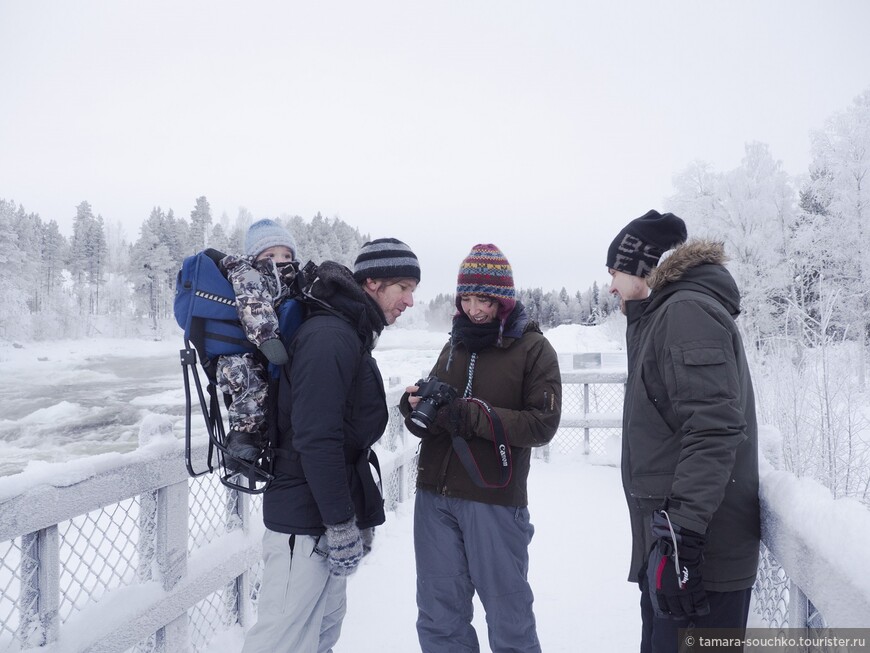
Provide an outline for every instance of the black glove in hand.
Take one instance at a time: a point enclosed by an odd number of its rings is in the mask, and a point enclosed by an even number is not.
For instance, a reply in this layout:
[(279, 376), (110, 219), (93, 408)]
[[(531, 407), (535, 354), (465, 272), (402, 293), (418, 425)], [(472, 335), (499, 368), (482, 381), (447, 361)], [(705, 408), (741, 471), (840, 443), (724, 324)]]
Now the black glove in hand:
[(678, 619), (709, 614), (710, 610), (700, 569), (703, 558), (704, 536), (671, 523), (666, 511), (658, 510), (652, 516), (652, 532), (657, 539), (650, 552), (647, 569), (648, 588), (656, 616)]
[(460, 398), (456, 398), (446, 405), (438, 409), (433, 424), (433, 426), (442, 431), (447, 432), (451, 437), (458, 435), (466, 440), (470, 439), (473, 435), (470, 423), (473, 409), (471, 403)]
[(335, 525), (326, 525), (326, 536), (329, 549), (327, 560), (331, 575), (337, 577), (349, 576), (355, 572), (364, 554), (364, 550), (360, 532), (353, 518), (345, 522)]

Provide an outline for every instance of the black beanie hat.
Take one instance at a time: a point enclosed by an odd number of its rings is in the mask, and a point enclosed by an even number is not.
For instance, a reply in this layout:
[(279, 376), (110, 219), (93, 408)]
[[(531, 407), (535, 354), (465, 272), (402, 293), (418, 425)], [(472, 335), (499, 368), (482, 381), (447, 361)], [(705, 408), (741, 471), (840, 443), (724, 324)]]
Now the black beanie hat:
[(651, 210), (644, 215), (631, 221), (626, 227), (622, 229), (612, 242), (608, 250), (606, 264), (608, 268), (639, 277), (646, 277), (657, 264), (663, 253), (686, 240), (687, 232), (684, 220), (671, 213), (660, 214), (656, 210)]
[(365, 243), (361, 248), (355, 261), (353, 275), (355, 280), (359, 283), (363, 283), (366, 279), (409, 278), (420, 281), (420, 268), (417, 257), (408, 245), (396, 238), (380, 238)]

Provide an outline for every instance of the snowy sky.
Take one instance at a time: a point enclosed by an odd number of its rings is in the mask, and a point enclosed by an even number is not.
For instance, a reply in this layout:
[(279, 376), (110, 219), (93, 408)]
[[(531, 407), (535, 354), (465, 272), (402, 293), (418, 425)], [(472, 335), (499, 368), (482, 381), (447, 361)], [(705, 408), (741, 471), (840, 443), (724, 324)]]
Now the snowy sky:
[(868, 86), (870, 4), (861, 0), (815, 1), (581, 1), (447, 0), (429, 3), (394, 0), (299, 2), (130, 2), (3, 0), (0, 13), (0, 195), (59, 223), (67, 235), (78, 203), (86, 199), (103, 218), (127, 224), (131, 239), (155, 204), (187, 217), (199, 195), (207, 195), (215, 217), (246, 207), (258, 218), (288, 214), (338, 216), (373, 236), (400, 236), (418, 252), (424, 269), (420, 297), (453, 290), (457, 265), (474, 242), (496, 242), (512, 261), (518, 285), (577, 290), (607, 279), (602, 260), (611, 237), (629, 220), (662, 203), (671, 191), (671, 177), (696, 158), (724, 171), (739, 165), (745, 142), (765, 141), (790, 174), (803, 173), (809, 160), (808, 134)]

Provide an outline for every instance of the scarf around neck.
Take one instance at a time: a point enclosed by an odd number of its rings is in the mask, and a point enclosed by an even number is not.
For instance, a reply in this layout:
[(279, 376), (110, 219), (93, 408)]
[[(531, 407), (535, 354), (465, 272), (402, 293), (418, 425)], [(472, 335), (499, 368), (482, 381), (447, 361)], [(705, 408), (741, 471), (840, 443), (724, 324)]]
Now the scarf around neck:
[(464, 312), (454, 317), (451, 337), (454, 345), (461, 343), (472, 353), (476, 353), (489, 346), (495, 345), (498, 341), (501, 334), (501, 326), (500, 321), (496, 320), (483, 324), (473, 323)]

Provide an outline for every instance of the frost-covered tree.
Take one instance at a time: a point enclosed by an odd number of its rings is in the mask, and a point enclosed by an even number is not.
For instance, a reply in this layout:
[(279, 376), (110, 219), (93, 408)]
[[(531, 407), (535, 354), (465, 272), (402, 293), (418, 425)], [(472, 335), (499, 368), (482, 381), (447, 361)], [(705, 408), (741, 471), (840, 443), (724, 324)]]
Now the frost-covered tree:
[(132, 303), (132, 289), (127, 280), (127, 275), (130, 265), (130, 244), (127, 240), (126, 233), (123, 226), (118, 221), (108, 221), (105, 226), (107, 250), (107, 278), (103, 293), (103, 305), (106, 313), (119, 322), (129, 317), (129, 308)]
[(73, 234), (70, 246), (68, 265), (74, 281), (74, 291), (78, 298), (81, 314), (96, 315), (99, 311), (99, 302), (100, 290), (103, 283), (106, 263), (106, 240), (102, 216), (94, 216), (90, 205), (86, 200), (77, 205), (77, 212), (73, 222)]
[(188, 254), (192, 254), (200, 251), (206, 248), (211, 229), (212, 219), (210, 207), (206, 196), (201, 196), (196, 199), (195, 206), (190, 215), (190, 225)]
[(694, 163), (675, 179), (676, 194), (669, 201), (672, 210), (687, 221), (690, 237), (706, 237), (724, 242), (726, 254), (730, 257), (729, 267), (741, 291), (743, 312), (742, 325), (756, 344), (781, 332), (786, 315), (794, 275), (789, 268), (789, 241), (795, 220), (797, 198), (790, 179), (783, 169), (781, 163), (773, 158), (767, 146), (759, 142), (746, 145), (744, 158), (738, 168), (723, 174), (714, 174), (706, 164)]
[(60, 233), (56, 221), (45, 224), (37, 214), (27, 213), (22, 206), (0, 199), (0, 264), (7, 273), (0, 281), (0, 297), (4, 310), (0, 317), (0, 339), (44, 339), (78, 335), (87, 322), (80, 319), (76, 304), (63, 286), (64, 265), (68, 255), (66, 241)]
[(455, 296), (452, 294), (439, 293), (436, 297), (427, 303), (424, 314), (425, 320), (430, 329), (443, 329), (447, 331), (451, 328), (452, 319), (457, 310), (455, 304)]
[(44, 261), (44, 253), (42, 249), (42, 241), (43, 223), (37, 214), (30, 214), (26, 213), (23, 206), (19, 206), (14, 218), (14, 228), (17, 233), (17, 247), (22, 255), (19, 265), (15, 269), (14, 276), (22, 287), (28, 290), (27, 302), (29, 314), (37, 313), (46, 308), (45, 303), (45, 288), (43, 284), (42, 269)]
[(67, 242), (60, 232), (57, 222), (53, 220), (43, 226), (41, 247), (42, 255), (42, 270), (43, 286), (46, 294), (51, 298), (61, 290), (64, 262), (67, 257)]
[(870, 229), (866, 223), (870, 215), (870, 88), (856, 98), (848, 109), (831, 117), (822, 129), (813, 134), (811, 145), (813, 182), (813, 199), (825, 207), (825, 242), (830, 244), (823, 249), (830, 258), (832, 279), (842, 290), (841, 319), (844, 326), (862, 344), (861, 351), (865, 351), (870, 327)]
[[(189, 244), (191, 228), (183, 218), (177, 218), (171, 208), (159, 222), (162, 226), (160, 230), (161, 240), (168, 248), (170, 257), (174, 260), (180, 262), (191, 253)], [(158, 214), (162, 214), (162, 211), (157, 207)]]
[[(10, 340), (27, 336), (28, 327), (26, 323), (29, 313), (27, 290), (13, 274), (0, 274), (0, 300), (4, 309), (0, 312), (0, 337)], [(23, 264), (26, 254), (19, 245), (17, 228), (15, 228), (17, 213), (13, 202), (0, 199), (0, 269), (11, 271), (20, 268)]]
[(174, 295), (174, 276), (181, 263), (172, 257), (171, 248), (174, 221), (169, 218), (159, 207), (155, 207), (140, 229), (140, 235), (131, 252), (130, 279), (136, 291), (135, 295), (140, 313), (148, 317), (154, 329), (157, 330), (159, 319), (170, 316), (172, 302)]
[(840, 249), (831, 237), (827, 229), (830, 199), (826, 197), (823, 190), (828, 185), (818, 179), (829, 174), (824, 170), (813, 170), (800, 191), (799, 208), (790, 239), (790, 253), (789, 268), (793, 277), (788, 320), (784, 336), (795, 346), (797, 356), (802, 348), (815, 347), (821, 337), (843, 334), (844, 327), (836, 316), (826, 324), (827, 333), (821, 333), (823, 296), (831, 285)]
[(297, 255), (302, 264), (310, 260), (319, 263), (325, 260), (334, 260), (351, 268), (360, 248), (369, 238), (337, 217), (328, 220), (318, 213), (308, 223), (299, 216), (283, 216), (276, 221), (289, 231), (296, 241), (298, 250)]
[(227, 253), (231, 251), (229, 247), (229, 239), (221, 224), (216, 224), (212, 230), (208, 245), (209, 247), (225, 253)]
[(232, 253), (239, 254), (244, 253), (244, 246), (246, 234), (250, 226), (254, 221), (254, 216), (248, 209), (242, 206), (238, 210), (237, 216), (231, 228), (227, 233), (228, 237), (228, 253)]

